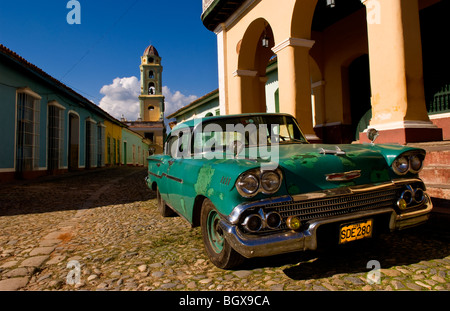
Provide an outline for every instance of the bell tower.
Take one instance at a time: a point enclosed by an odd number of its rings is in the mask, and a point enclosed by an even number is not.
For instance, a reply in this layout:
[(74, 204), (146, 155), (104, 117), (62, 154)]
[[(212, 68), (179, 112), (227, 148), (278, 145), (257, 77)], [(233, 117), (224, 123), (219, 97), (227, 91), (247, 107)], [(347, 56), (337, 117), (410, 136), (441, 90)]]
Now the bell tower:
[(164, 139), (165, 135), (164, 112), (164, 97), (162, 94), (162, 73), (161, 58), (153, 45), (149, 45), (145, 50), (141, 58), (140, 72), (141, 74), (141, 91), (139, 97), (140, 111), (139, 120), (126, 122), (131, 130), (140, 134), (150, 142), (149, 147), (154, 150), (152, 152), (159, 154), (163, 152)]
[(150, 45), (146, 49), (141, 57), (141, 63), (140, 67), (141, 77), (141, 95), (139, 96), (140, 106), (140, 116), (143, 121), (162, 121), (164, 118), (164, 97), (162, 94), (162, 74), (163, 68), (161, 64), (161, 58), (158, 52), (154, 46)]

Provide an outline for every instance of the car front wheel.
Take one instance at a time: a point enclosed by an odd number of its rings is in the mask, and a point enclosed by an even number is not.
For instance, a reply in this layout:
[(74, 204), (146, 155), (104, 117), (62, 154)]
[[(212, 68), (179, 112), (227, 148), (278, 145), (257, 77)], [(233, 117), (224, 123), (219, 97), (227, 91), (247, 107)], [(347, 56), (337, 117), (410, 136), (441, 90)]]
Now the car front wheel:
[(244, 261), (244, 257), (235, 251), (229, 244), (224, 237), (223, 231), (219, 225), (220, 220), (220, 216), (209, 199), (205, 199), (202, 206), (201, 219), (201, 227), (203, 240), (206, 252), (213, 264), (222, 269), (230, 269), (239, 265)]

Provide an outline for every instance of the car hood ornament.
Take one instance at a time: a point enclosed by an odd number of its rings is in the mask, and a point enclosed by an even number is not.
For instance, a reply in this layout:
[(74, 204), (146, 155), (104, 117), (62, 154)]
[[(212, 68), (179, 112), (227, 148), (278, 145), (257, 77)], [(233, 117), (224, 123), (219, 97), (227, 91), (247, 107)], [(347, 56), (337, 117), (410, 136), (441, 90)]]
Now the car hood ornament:
[(337, 155), (346, 155), (346, 153), (345, 151), (340, 149), (339, 146), (335, 146), (335, 148), (336, 149), (332, 150), (321, 148), (319, 149), (319, 153), (324, 155), (328, 154)]
[(369, 128), (366, 133), (368, 138), (371, 142), (371, 144), (374, 144), (374, 142), (377, 138), (379, 135), (379, 131), (374, 128)]

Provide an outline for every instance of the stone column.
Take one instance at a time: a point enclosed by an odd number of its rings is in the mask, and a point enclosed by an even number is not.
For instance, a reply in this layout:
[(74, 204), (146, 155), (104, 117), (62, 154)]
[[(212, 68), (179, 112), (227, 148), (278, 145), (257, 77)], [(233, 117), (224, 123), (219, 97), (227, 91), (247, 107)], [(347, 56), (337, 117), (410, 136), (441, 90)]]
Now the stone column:
[(236, 88), (238, 97), (237, 101), (232, 107), (228, 107), (231, 114), (238, 113), (266, 112), (265, 102), (265, 83), (268, 79), (265, 77), (260, 77), (257, 71), (253, 70), (238, 70), (232, 73), (236, 80), (237, 88)]
[(225, 24), (223, 23), (216, 28), (214, 32), (216, 33), (217, 37), (218, 61), (218, 71), (219, 93), (219, 103), (220, 115), (224, 115), (228, 114), (227, 91), (228, 93), (227, 82), (226, 66), (227, 54), (226, 50), (227, 46), (227, 40)]
[(323, 124), (326, 122), (325, 117), (325, 90), (324, 90), (326, 82), (323, 80), (319, 81), (318, 81), (311, 84), (312, 94), (313, 96), (314, 94), (315, 102), (315, 111), (313, 124), (314, 126)]
[(320, 141), (314, 131), (312, 119), (311, 94), (311, 85), (309, 61), (309, 51), (314, 44), (314, 41), (300, 38), (289, 38), (272, 48), (273, 52), (277, 54), (278, 61), (280, 112), (291, 114), (296, 118), (303, 132), (308, 140), (312, 142), (316, 142)]
[[(442, 130), (438, 128), (429, 120), (426, 108), (424, 92), (422, 54), (419, 13), (418, 0), (360, 0), (366, 4), (372, 98), (372, 118), (370, 126), (379, 130), (380, 134), (377, 143), (387, 142), (403, 143), (425, 141), (442, 140)], [(367, 141), (364, 135), (360, 135), (360, 140)]]

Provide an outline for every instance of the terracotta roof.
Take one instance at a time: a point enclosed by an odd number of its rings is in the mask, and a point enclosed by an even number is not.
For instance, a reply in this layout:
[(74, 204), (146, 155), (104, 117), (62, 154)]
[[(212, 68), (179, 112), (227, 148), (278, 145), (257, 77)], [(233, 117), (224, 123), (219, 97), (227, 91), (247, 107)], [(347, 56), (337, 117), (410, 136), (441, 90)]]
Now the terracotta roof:
[(73, 98), (78, 101), (84, 106), (89, 109), (93, 110), (107, 119), (123, 127), (128, 127), (126, 125), (115, 118), (98, 106), (83, 96), (64, 84), (60, 81), (51, 76), (41, 69), (35, 65), (29, 62), (21, 56), (4, 46), (5, 45), (0, 44), (0, 57), (2, 54), (5, 56), (11, 61), (24, 68), (29, 70), (39, 78), (46, 81)]
[(149, 45), (145, 50), (143, 56), (158, 56), (159, 58), (159, 54), (155, 47), (153, 45)]
[(140, 128), (164, 128), (164, 122), (162, 121), (127, 121), (126, 124), (129, 128), (133, 129)]

